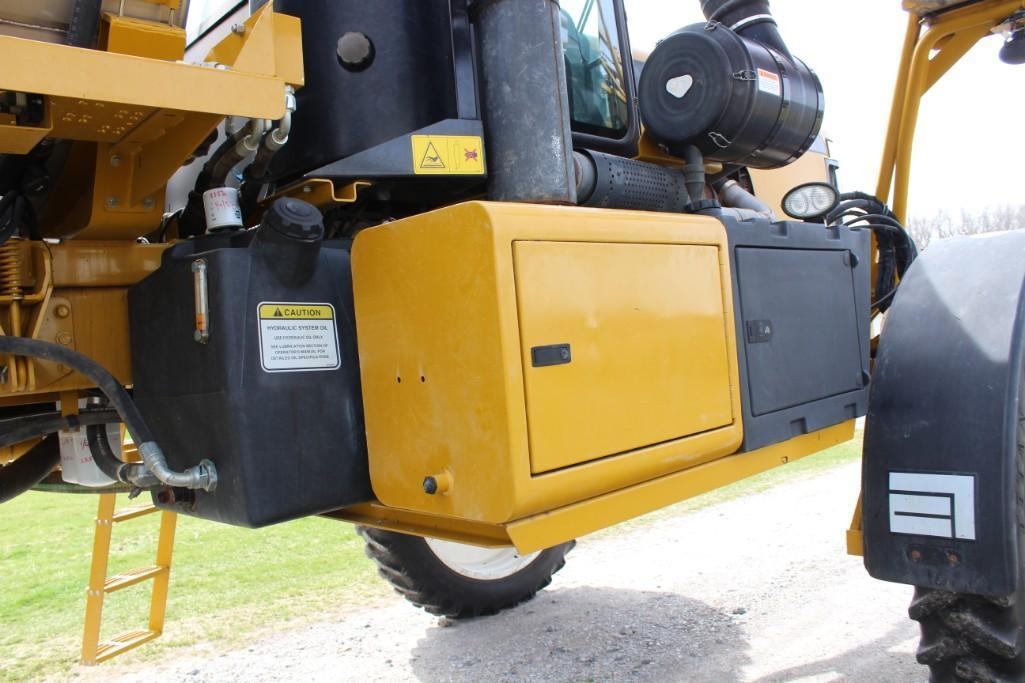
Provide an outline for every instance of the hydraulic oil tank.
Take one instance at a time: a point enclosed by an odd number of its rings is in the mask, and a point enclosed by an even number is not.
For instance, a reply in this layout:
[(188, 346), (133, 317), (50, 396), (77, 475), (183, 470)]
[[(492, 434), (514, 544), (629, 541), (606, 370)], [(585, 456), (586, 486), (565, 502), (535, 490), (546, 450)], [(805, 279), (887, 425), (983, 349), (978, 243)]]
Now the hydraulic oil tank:
[(457, 118), (457, 110), (450, 0), (276, 0), (274, 10), (301, 18), (306, 85), (297, 93), (297, 106), (289, 142), (276, 156), (271, 171), (277, 180), (288, 180), (443, 120)]
[[(320, 213), (304, 202), (284, 198), (273, 205), (258, 230), (212, 235), (176, 244), (165, 251), (160, 268), (129, 291), (134, 398), (173, 469), (182, 470), (206, 458), (215, 462), (218, 484), (212, 492), (163, 489), (154, 497), (158, 506), (220, 522), (253, 528), (371, 500), (356, 344), (349, 253), (342, 245), (324, 241)], [(205, 337), (197, 325), (197, 313), (205, 313)]]

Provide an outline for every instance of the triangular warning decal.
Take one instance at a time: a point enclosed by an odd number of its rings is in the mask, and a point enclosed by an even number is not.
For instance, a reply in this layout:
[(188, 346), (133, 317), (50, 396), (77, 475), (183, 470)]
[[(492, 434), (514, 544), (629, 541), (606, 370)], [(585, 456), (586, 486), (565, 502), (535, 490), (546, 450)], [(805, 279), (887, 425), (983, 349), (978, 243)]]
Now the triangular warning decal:
[(282, 312), (280, 308), (277, 308), (274, 313), (274, 317), (278, 318), (283, 317), (284, 317)]
[(435, 146), (433, 142), (428, 144), (428, 145), (419, 167), (422, 169), (445, 169), (446, 165), (440, 154)]

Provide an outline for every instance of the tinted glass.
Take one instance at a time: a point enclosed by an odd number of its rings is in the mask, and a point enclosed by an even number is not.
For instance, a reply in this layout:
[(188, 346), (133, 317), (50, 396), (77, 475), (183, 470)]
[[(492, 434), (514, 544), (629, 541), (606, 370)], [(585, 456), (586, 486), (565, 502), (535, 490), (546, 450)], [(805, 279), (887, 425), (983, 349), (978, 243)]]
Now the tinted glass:
[(613, 0), (562, 0), (562, 30), (568, 85), (574, 129), (582, 132), (619, 138), (627, 129), (629, 121), (623, 56)]

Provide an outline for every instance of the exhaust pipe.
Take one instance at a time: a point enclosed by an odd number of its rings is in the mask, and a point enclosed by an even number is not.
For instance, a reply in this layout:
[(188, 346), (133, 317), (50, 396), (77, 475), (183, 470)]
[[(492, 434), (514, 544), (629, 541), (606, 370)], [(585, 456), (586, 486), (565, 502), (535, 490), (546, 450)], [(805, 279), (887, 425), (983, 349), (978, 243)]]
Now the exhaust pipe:
[(489, 0), (479, 4), (476, 27), (480, 45), (480, 76), (482, 84), (483, 116), (488, 154), (489, 178), (488, 196), (491, 200), (571, 205), (576, 203), (576, 185), (572, 145), (571, 118), (562, 45), (560, 8), (557, 0)]

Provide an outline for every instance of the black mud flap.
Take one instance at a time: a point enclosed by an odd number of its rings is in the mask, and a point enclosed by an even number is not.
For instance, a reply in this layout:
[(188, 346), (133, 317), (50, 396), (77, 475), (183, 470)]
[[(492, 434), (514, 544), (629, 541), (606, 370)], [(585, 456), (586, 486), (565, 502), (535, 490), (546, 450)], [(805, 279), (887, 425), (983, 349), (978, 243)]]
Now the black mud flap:
[(915, 262), (901, 285), (884, 327), (872, 380), (864, 449), (863, 481), (865, 565), (873, 578), (965, 593), (998, 596), (1014, 592), (1018, 571), (1016, 432), (1023, 343), (1023, 283), (1025, 279), (1025, 233), (1004, 233), (979, 237), (955, 239), (934, 244)]

